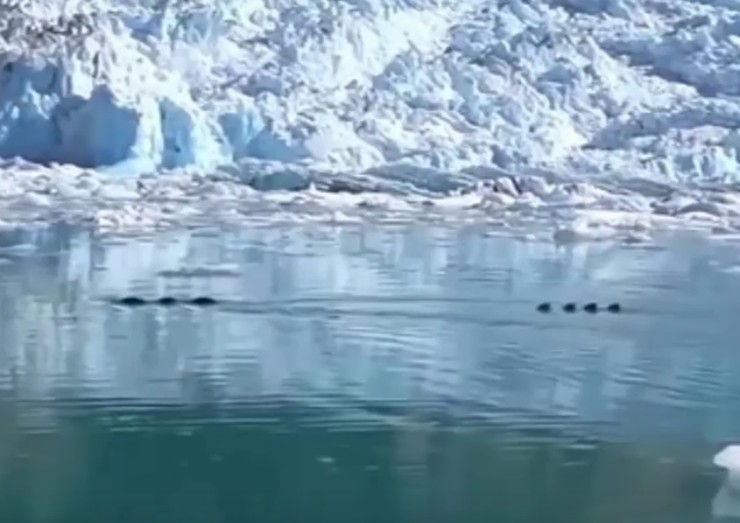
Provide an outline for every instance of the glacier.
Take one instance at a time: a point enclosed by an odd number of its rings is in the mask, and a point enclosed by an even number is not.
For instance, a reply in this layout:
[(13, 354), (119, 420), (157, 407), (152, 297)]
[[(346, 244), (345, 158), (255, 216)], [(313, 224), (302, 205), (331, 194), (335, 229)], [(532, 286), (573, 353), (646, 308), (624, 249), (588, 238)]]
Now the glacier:
[(740, 1), (660, 0), (198, 0), (1, 0), (0, 17), (0, 225), (54, 219), (85, 221), (110, 229), (171, 225), (194, 220), (295, 219), (296, 215), (339, 221), (374, 218), (397, 220), (414, 215), (443, 219), (467, 219), (509, 225), (525, 218), (552, 222), (556, 239), (623, 237), (639, 240), (655, 227), (694, 227), (717, 234), (735, 234), (740, 228), (739, 154), (740, 137)]

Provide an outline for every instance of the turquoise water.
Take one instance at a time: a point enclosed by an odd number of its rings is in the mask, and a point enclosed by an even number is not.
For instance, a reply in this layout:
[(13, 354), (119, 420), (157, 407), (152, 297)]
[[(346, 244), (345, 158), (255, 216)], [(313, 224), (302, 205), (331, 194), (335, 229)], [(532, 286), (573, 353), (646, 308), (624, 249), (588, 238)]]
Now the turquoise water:
[[(710, 461), (726, 443), (740, 441), (740, 373), (738, 304), (740, 248), (690, 237), (668, 238), (652, 247), (593, 244), (567, 247), (490, 235), (478, 228), (297, 227), (185, 231), (138, 238), (107, 238), (59, 227), (36, 233), (9, 231), (0, 235), (0, 521), (17, 522), (437, 522), (712, 522), (711, 505), (724, 476)], [(109, 297), (133, 294), (146, 297), (212, 295), (223, 303), (204, 309), (183, 306), (128, 309), (109, 304)], [(623, 314), (537, 314), (538, 302), (622, 302)]]

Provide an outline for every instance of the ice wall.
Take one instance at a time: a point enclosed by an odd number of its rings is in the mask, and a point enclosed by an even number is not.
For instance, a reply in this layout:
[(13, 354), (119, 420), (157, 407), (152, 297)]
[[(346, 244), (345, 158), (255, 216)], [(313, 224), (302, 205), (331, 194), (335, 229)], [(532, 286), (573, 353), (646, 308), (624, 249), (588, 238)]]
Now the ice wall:
[(87, 16), (81, 22), (43, 21), (39, 28), (17, 29), (21, 39), (39, 38), (40, 49), (10, 49), (1, 55), (0, 90), (0, 155), (6, 157), (18, 156), (40, 163), (69, 163), (84, 167), (111, 166), (125, 161), (134, 162), (141, 168), (165, 167), (170, 168), (186, 165), (209, 166), (222, 161), (226, 152), (210, 129), (209, 117), (194, 103), (182, 78), (161, 70), (142, 53), (143, 46), (130, 36), (119, 22)]
[(37, 163), (67, 163), (119, 173), (138, 173), (189, 166), (207, 172), (250, 158), (297, 166), (328, 167), (348, 174), (403, 164), (452, 172), (490, 165), (513, 172), (533, 168), (578, 175), (646, 176), (668, 181), (736, 180), (740, 124), (740, 3), (644, 0), (220, 0), (200, 3), (194, 0), (127, 0), (107, 3), (101, 0), (29, 0), (18, 6), (5, 3), (0, 12), (0, 158), (19, 156)]

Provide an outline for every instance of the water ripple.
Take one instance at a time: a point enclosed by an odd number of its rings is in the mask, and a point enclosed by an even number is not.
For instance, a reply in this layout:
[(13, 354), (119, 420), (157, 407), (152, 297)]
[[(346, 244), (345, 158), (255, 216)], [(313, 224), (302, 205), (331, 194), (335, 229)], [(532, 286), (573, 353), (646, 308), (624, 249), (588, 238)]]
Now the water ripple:
[[(740, 369), (735, 342), (740, 336), (736, 307), (740, 278), (722, 269), (740, 254), (736, 246), (667, 237), (661, 249), (615, 249), (596, 244), (562, 247), (484, 234), (479, 228), (435, 229), (409, 228), (329, 227), (224, 231), (218, 234), (184, 233), (103, 242), (81, 232), (17, 239), (32, 246), (0, 267), (0, 517), (3, 513), (3, 492), (13, 492), (14, 485), (2, 483), (4, 470), (24, 470), (36, 482), (68, 469), (80, 474), (86, 465), (111, 471), (111, 491), (134, 492), (128, 469), (139, 475), (176, 473), (146, 487), (166, 499), (161, 489), (192, 470), (234, 466), (242, 475), (284, 466), (296, 483), (301, 469), (310, 480), (295, 492), (309, 492), (313, 483), (348, 476), (324, 487), (333, 492), (352, 484), (365, 493), (373, 473), (400, 490), (377, 496), (382, 507), (399, 503), (396, 493), (424, 491), (433, 500), (463, 484), (477, 506), (486, 506), (486, 520), (520, 521), (511, 515), (488, 516), (508, 500), (521, 498), (520, 512), (532, 506), (532, 492), (552, 479), (550, 503), (572, 499), (558, 521), (578, 521), (582, 512), (569, 492), (583, 493), (596, 484), (610, 493), (655, 477), (686, 478), (697, 485), (688, 498), (675, 486), (671, 499), (689, 499), (706, 508), (718, 480), (706, 466), (717, 447), (740, 436)], [(129, 309), (107, 303), (107, 296), (213, 296), (219, 303), (209, 308), (145, 306)], [(539, 314), (535, 307), (542, 302), (623, 303), (622, 314)], [(677, 514), (702, 515), (682, 505), (648, 520), (675, 523)], [(207, 476), (224, 493), (241, 479), (221, 484), (222, 475)], [(137, 458), (112, 462), (106, 447)], [(264, 494), (265, 481), (254, 476), (252, 488)], [(598, 503), (619, 511), (625, 498), (620, 501)], [(649, 513), (648, 501), (630, 500)], [(614, 521), (638, 521), (629, 513)], [(405, 500), (416, 507), (431, 503)]]

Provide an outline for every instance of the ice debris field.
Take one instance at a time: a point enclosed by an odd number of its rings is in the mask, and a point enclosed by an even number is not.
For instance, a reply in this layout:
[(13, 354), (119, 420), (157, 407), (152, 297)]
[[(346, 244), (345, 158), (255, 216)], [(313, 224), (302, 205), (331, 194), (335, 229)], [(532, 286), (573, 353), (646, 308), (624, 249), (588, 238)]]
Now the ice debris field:
[(415, 218), (488, 222), (506, 227), (538, 222), (560, 239), (620, 237), (641, 241), (657, 228), (691, 227), (717, 234), (734, 234), (740, 227), (740, 0), (157, 0), (0, 0), (0, 225), (56, 220), (91, 223), (104, 229), (167, 227), (202, 220), (402, 220)]

